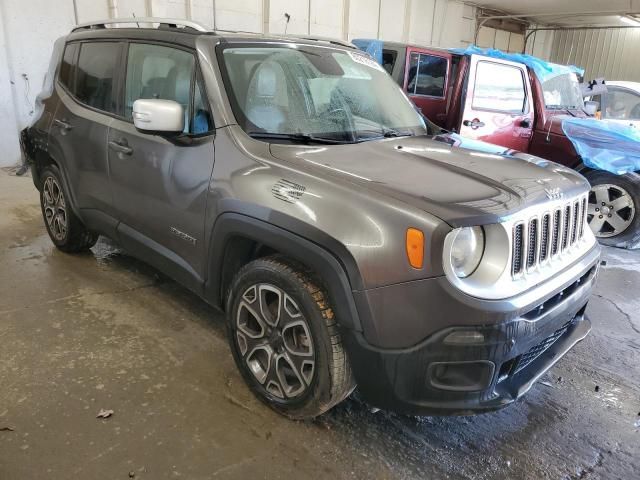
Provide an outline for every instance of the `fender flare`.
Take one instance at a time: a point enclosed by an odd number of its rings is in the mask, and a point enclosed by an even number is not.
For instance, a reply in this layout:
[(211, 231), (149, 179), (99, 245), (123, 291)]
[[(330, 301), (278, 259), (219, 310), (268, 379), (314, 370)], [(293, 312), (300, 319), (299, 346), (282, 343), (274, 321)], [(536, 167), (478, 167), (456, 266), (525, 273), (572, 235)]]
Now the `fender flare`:
[[(242, 237), (271, 248), (304, 264), (316, 272), (322, 279), (341, 327), (363, 331), (352, 291), (362, 289), (362, 281), (354, 259), (343, 245), (322, 231), (290, 217), (276, 212), (271, 212), (268, 222), (242, 213), (228, 212), (218, 216), (214, 224), (209, 247), (207, 279), (204, 289), (205, 296), (209, 302), (216, 306), (224, 308), (222, 268), (229, 243), (234, 237)], [(297, 223), (295, 232), (301, 232), (304, 236), (292, 232), (285, 221)]]

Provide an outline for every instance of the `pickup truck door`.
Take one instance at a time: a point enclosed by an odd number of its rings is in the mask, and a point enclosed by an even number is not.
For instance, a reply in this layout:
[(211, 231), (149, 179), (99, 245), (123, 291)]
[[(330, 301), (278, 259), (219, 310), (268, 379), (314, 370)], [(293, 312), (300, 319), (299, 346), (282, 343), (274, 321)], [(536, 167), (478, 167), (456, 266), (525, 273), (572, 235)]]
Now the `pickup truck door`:
[(460, 132), (463, 136), (499, 145), (527, 153), (532, 134), (534, 121), (534, 110), (526, 66), (515, 62), (475, 55), (471, 55), (466, 92), (461, 119)]
[(407, 47), (403, 89), (416, 106), (421, 109), (422, 113), (433, 122), (440, 126), (444, 126), (447, 114), (450, 84), (450, 74), (452, 62), (452, 55), (447, 52), (436, 50), (429, 50), (421, 48)]
[[(126, 76), (124, 87), (124, 115), (111, 123), (107, 137), (108, 156), (114, 204), (119, 219), (118, 236), (124, 247), (135, 255), (169, 274), (184, 285), (196, 291), (201, 286), (204, 274), (206, 252), (204, 223), (207, 195), (214, 162), (214, 134), (209, 106), (202, 82), (198, 74), (195, 52), (180, 48), (154, 44), (129, 43)], [(141, 98), (157, 98), (176, 101), (183, 106), (185, 113), (185, 129), (182, 135), (158, 135), (136, 129), (132, 121), (132, 109), (134, 101)]]

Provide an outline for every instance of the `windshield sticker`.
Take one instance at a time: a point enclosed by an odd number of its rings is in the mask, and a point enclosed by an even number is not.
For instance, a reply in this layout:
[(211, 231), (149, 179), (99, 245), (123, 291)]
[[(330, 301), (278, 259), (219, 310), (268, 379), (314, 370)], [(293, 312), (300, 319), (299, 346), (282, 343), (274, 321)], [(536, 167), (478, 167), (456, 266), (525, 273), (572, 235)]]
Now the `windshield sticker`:
[(380, 71), (384, 71), (381, 65), (377, 63), (374, 59), (367, 54), (357, 52), (353, 52), (349, 51), (348, 53), (352, 60), (358, 63), (369, 67), (374, 68)]

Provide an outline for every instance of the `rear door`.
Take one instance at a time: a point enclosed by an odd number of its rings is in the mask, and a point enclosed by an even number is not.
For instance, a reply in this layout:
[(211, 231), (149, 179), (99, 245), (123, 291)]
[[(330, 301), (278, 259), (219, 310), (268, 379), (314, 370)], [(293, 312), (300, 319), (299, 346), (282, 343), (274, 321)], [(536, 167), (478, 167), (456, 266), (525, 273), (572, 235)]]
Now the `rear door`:
[[(176, 46), (142, 43), (129, 43), (124, 86), (123, 116), (111, 122), (107, 138), (108, 154), (114, 200), (119, 220), (118, 235), (126, 248), (195, 291), (202, 281), (206, 248), (204, 240), (204, 219), (207, 194), (214, 161), (214, 132), (209, 104), (200, 75), (195, 51)], [(133, 103), (141, 98), (148, 99), (156, 98), (175, 101), (182, 105), (185, 117), (185, 128), (181, 135), (158, 135), (136, 129), (132, 120)]]
[(111, 215), (113, 214), (106, 148), (107, 130), (117, 109), (116, 88), (120, 56), (124, 44), (117, 41), (90, 41), (81, 43), (70, 43), (66, 47), (56, 86), (60, 100), (50, 132), (50, 144), (54, 154), (62, 158), (64, 162), (64, 172), (68, 177), (76, 205), (88, 215), (98, 211)]
[(470, 65), (460, 131), (463, 136), (526, 152), (533, 132), (534, 110), (526, 66), (519, 63), (472, 55)]
[(426, 117), (438, 125), (443, 126), (446, 120), (448, 103), (447, 99), (450, 86), (450, 76), (452, 57), (450, 53), (408, 47), (403, 88), (410, 98)]

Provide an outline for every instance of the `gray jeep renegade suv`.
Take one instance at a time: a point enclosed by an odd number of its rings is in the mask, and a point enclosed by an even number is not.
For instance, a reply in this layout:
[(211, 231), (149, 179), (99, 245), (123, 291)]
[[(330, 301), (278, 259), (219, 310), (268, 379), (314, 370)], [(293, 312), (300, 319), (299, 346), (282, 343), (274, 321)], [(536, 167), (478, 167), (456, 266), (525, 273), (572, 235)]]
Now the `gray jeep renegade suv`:
[(362, 398), (378, 407), (416, 414), (463, 414), (497, 409), (514, 401), (591, 329), (584, 312), (598, 269), (599, 249), (585, 221), (588, 184), (579, 174), (561, 166), (513, 151), (500, 153), (461, 147), (455, 134), (434, 133), (385, 71), (367, 55), (338, 42), (211, 32), (187, 21), (136, 19), (139, 28), (104, 23), (81, 26), (57, 42), (37, 121), (22, 134), (22, 145), (40, 195), (44, 222), (53, 243), (65, 253), (89, 249), (101, 234), (109, 237), (225, 312), (231, 349), (239, 370), (254, 394), (278, 411), (293, 418), (316, 417), (358, 389)]

